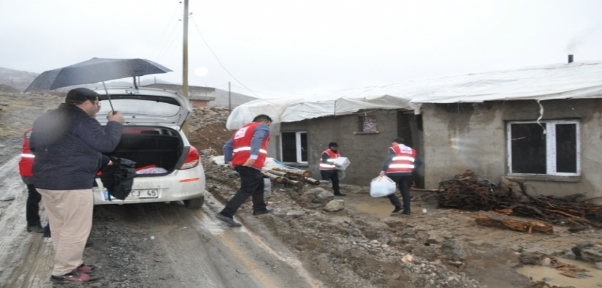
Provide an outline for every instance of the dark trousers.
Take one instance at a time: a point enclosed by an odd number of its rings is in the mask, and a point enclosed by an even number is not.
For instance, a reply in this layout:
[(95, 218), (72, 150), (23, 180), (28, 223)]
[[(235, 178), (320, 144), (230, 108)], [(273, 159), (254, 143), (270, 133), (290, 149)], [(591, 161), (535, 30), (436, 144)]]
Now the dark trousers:
[(263, 176), (260, 171), (254, 168), (243, 166), (235, 166), (235, 170), (239, 173), (241, 181), (241, 187), (236, 193), (228, 202), (225, 207), (220, 213), (221, 214), (228, 217), (233, 217), (241, 205), (250, 197), (252, 197), (253, 207), (253, 211), (261, 211), (266, 210), (266, 204), (264, 200), (264, 183)]
[(402, 207), (400, 202), (395, 193), (391, 194), (392, 195), (387, 196), (392, 204), (397, 208), (403, 208), (405, 214), (406, 213), (410, 213), (410, 194), (409, 189), (412, 182), (412, 174), (387, 174), (387, 176), (396, 182), (397, 186), (401, 193), (403, 203), (403, 207)]
[(36, 189), (33, 184), (27, 184), (28, 193), (28, 197), (26, 203), (26, 216), (27, 226), (41, 226), (40, 218), (39, 213), (39, 204), (41, 200), (41, 195)]
[(332, 184), (332, 187), (334, 191), (334, 194), (340, 194), (339, 185), (338, 170), (320, 170), (322, 180), (330, 180)]

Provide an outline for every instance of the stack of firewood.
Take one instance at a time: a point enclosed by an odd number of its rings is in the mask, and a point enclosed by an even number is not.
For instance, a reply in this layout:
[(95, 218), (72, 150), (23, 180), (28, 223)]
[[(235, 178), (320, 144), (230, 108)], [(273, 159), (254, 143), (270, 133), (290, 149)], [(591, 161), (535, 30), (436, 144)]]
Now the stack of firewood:
[(305, 183), (316, 185), (320, 184), (319, 180), (310, 177), (313, 175), (310, 171), (298, 169), (292, 169), (280, 168), (276, 167), (271, 169), (263, 168), (262, 173), (265, 177), (269, 178), (274, 183), (288, 184), (297, 185), (301, 185)]
[[(440, 182), (439, 191), (442, 192), (437, 194), (438, 202), (440, 207), (453, 208), (476, 211), (481, 210), (490, 210), (494, 209), (507, 208), (507, 197), (513, 198), (513, 194), (505, 195), (504, 190), (500, 187), (486, 180), (479, 179), (474, 172), (467, 170), (464, 173), (457, 175), (452, 179)], [(513, 201), (514, 199), (509, 200)]]
[(583, 194), (577, 194), (564, 197), (558, 197), (542, 195), (532, 195), (527, 192), (527, 187), (521, 181), (509, 177), (505, 178), (515, 183), (520, 187), (519, 191), (514, 191), (508, 187), (498, 186), (486, 180), (479, 179), (475, 173), (469, 170), (461, 174), (457, 175), (452, 179), (440, 182), (440, 186), (437, 195), (439, 207), (443, 207), (474, 211), (483, 210), (487, 211), (492, 210), (504, 215), (525, 216), (557, 224), (565, 223), (571, 226), (572, 231), (582, 230), (590, 226), (602, 228), (602, 206), (591, 203), (593, 199), (579, 200), (585, 198)]

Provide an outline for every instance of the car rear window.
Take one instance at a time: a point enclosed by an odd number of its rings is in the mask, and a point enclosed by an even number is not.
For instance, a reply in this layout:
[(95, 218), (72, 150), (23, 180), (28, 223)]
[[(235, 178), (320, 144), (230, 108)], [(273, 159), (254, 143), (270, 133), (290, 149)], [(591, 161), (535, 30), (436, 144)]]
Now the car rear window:
[(122, 133), (125, 134), (136, 134), (157, 135), (169, 135), (173, 136), (178, 135), (178, 133), (172, 129), (160, 127), (151, 127), (129, 126), (124, 126), (123, 129)]
[[(134, 115), (155, 116), (174, 116), (179, 112), (180, 108), (179, 106), (163, 102), (139, 99), (113, 99), (111, 102), (114, 110), (119, 111), (124, 114)], [(111, 106), (108, 100), (100, 100), (101, 108), (97, 114), (104, 115), (111, 111)]]

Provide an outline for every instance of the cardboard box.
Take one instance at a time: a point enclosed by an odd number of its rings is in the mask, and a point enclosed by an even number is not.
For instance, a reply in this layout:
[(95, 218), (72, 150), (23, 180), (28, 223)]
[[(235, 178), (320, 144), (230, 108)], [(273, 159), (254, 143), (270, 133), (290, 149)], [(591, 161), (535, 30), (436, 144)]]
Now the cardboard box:
[(343, 170), (343, 171), (347, 169), (347, 168), (350, 164), (350, 162), (347, 157), (339, 157), (335, 160), (334, 164), (337, 165), (337, 169), (339, 170)]

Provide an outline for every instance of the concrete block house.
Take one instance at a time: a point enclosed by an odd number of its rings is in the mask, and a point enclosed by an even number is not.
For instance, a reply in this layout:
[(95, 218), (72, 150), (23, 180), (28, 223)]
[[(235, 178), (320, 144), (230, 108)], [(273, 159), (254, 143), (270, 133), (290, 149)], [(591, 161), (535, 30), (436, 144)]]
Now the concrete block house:
[(310, 170), (317, 176), (320, 154), (332, 140), (339, 143), (342, 154), (350, 159), (351, 164), (342, 183), (366, 185), (378, 174), (385, 158), (387, 149), (395, 137), (404, 137), (417, 151), (424, 164), (415, 176), (416, 186), (429, 189), (438, 188), (439, 182), (470, 169), (482, 178), (499, 184), (505, 176), (523, 180), (532, 193), (560, 196), (585, 192), (589, 198), (602, 197), (602, 178), (598, 176), (602, 168), (602, 62), (572, 62), (572, 63), (523, 68), (514, 70), (405, 81), (388, 85), (321, 93), (292, 98), (255, 100), (235, 108), (228, 121), (228, 129), (237, 129), (258, 114), (269, 114), (274, 120), (270, 145), (270, 156), (287, 164)]

